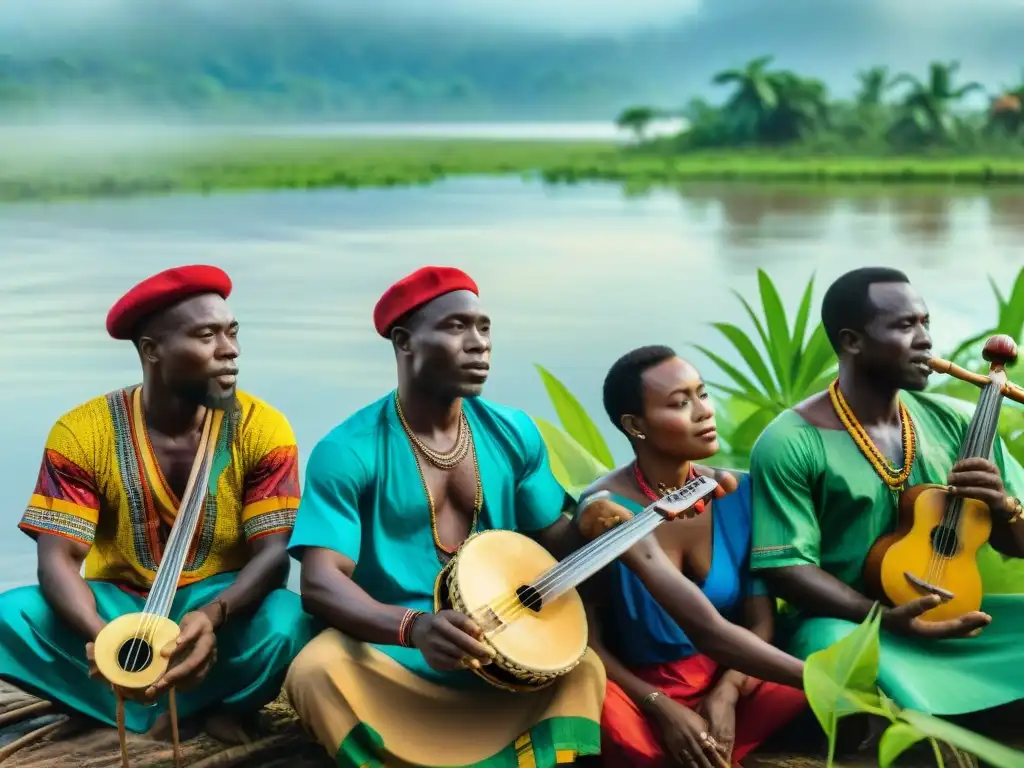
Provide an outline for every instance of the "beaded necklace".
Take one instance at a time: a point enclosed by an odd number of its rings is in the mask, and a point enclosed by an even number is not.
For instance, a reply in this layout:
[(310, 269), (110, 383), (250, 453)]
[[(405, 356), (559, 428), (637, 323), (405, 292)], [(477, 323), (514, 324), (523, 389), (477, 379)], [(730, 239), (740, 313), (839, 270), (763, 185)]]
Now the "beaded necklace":
[[(634, 461), (634, 477), (642, 493), (651, 501), (657, 501), (667, 494), (677, 491), (679, 487), (670, 487), (663, 484), (658, 484), (659, 494), (655, 492), (645, 478), (636, 461)], [(706, 505), (704, 499), (700, 499), (688, 510), (681, 516), (686, 517), (696, 517), (704, 512)], [(685, 482), (689, 482), (697, 478), (697, 473), (691, 463)], [(722, 495), (720, 486), (715, 491), (714, 497), (718, 498)]]
[[(449, 470), (458, 465), (468, 454), (472, 454), (476, 486), (473, 516), (467, 535), (472, 535), (477, 527), (483, 502), (482, 483), (475, 449), (473, 445), (471, 429), (464, 412), (461, 416), (459, 431), (456, 443), (452, 450), (444, 453), (433, 450), (424, 445), (413, 432), (405, 419), (397, 392), (395, 396), (396, 410), (406, 435), (416, 450), (432, 464), (440, 469)], [(428, 501), (432, 534), (439, 559), (444, 562), (457, 551), (461, 543), (448, 548), (441, 542), (437, 526), (437, 519), (435, 503), (420, 462), (419, 456), (414, 455), (421, 482)]]
[(903, 468), (894, 466), (876, 446), (853, 412), (840, 391), (837, 378), (830, 385), (828, 390), (832, 405), (839, 419), (861, 452), (869, 462), (886, 485), (894, 492), (902, 491), (911, 473), (916, 454), (916, 438), (911, 416), (902, 402), (898, 403), (901, 424), (903, 451)]

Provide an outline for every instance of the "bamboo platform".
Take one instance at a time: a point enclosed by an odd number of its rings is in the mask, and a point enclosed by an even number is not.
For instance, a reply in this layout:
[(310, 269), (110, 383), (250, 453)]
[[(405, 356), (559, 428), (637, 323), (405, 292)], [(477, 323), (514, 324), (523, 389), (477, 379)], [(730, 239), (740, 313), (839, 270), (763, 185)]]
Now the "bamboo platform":
[[(53, 706), (0, 681), (0, 763), (6, 768), (121, 768), (116, 730), (58, 712)], [(259, 766), (263, 768), (332, 768), (334, 763), (300, 726), (296, 716), (283, 695), (261, 712), (263, 736), (251, 744), (240, 746), (226, 746), (204, 733), (189, 734), (187, 730), (182, 734), (182, 753), (187, 768), (231, 768), (235, 766)], [(173, 757), (170, 743), (129, 734), (129, 755), (132, 768), (172, 768)], [(763, 754), (753, 755), (744, 760), (744, 768), (824, 768), (823, 756), (773, 749)], [(836, 763), (836, 768), (872, 768), (877, 765), (876, 750), (867, 750), (851, 758), (847, 757)], [(927, 768), (935, 765), (934, 759), (926, 756), (899, 761), (900, 766)], [(1011, 728), (1018, 746), (1024, 747), (1024, 734), (1017, 728)], [(798, 730), (817, 727), (815, 723), (806, 721)]]

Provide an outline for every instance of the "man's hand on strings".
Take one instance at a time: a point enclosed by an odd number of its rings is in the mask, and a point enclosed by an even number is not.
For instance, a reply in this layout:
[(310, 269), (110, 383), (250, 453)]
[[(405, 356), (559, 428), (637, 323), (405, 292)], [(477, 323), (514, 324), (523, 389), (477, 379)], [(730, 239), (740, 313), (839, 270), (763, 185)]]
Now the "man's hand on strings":
[(186, 690), (198, 684), (205, 678), (216, 659), (216, 640), (213, 625), (208, 615), (201, 611), (192, 611), (184, 616), (179, 623), (180, 632), (176, 640), (161, 649), (161, 655), (169, 659), (170, 665), (167, 671), (151, 686), (145, 692), (147, 698), (154, 698), (170, 688)]
[(961, 460), (954, 465), (947, 479), (949, 493), (954, 496), (976, 499), (986, 504), (993, 514), (1003, 519), (1009, 519), (1015, 511), (1007, 495), (1001, 475), (997, 466), (987, 459), (975, 457)]

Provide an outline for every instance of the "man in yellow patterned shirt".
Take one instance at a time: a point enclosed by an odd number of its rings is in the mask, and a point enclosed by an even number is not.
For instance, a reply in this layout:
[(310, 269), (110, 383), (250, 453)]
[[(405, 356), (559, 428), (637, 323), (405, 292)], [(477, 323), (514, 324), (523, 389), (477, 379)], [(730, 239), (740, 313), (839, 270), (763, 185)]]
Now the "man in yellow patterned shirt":
[(107, 330), (113, 338), (134, 341), (142, 364), (142, 382), (90, 400), (57, 419), (47, 438), (40, 473), (18, 528), (37, 541), (39, 586), (20, 587), (0, 595), (0, 677), (59, 705), (111, 725), (115, 724), (116, 696), (92, 663), (94, 639), (107, 623), (120, 615), (141, 611), (155, 577), (192, 468), (206, 411), (211, 408), (225, 411), (209, 487), (169, 616), (182, 629), (167, 672), (156, 684), (125, 706), (127, 730), (138, 733), (164, 730), (168, 688), (176, 688), (179, 717), (202, 716), (211, 734), (232, 742), (245, 735), (244, 721), (277, 696), (290, 662), (315, 633), (298, 595), (285, 589), (290, 565), (286, 549), (299, 501), (298, 453), (293, 431), (282, 413), (237, 388), (238, 325), (225, 300), (231, 292), (230, 277), (215, 267), (193, 266), (167, 270), (139, 284), (118, 301), (107, 316)]

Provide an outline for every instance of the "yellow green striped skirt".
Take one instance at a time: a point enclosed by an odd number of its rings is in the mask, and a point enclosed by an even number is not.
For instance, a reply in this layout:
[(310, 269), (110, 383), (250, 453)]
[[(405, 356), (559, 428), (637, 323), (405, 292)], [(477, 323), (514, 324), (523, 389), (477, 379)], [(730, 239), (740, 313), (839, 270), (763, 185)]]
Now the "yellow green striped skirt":
[(455, 691), (419, 677), (376, 649), (328, 629), (311, 641), (292, 663), (284, 688), (303, 724), (331, 754), (340, 768), (381, 768), (395, 766), (443, 766), (447, 768), (547, 768), (575, 762), (578, 757), (600, 753), (600, 716), (607, 682), (603, 665), (591, 649), (575, 670), (547, 689), (530, 693), (509, 693), (496, 689)]

